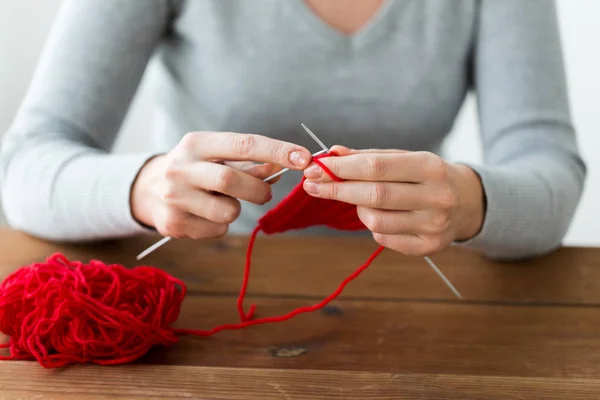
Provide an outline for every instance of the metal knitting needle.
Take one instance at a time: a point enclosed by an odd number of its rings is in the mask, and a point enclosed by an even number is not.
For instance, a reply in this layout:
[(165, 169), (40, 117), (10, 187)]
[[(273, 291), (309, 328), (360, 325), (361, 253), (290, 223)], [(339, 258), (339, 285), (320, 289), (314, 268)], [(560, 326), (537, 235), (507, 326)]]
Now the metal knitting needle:
[(462, 298), (461, 294), (459, 292), (454, 286), (444, 275), (441, 271), (433, 262), (428, 256), (423, 257), (426, 261), (431, 267), (445, 283), (450, 289), (458, 298)]
[[(264, 179), (265, 183), (266, 182), (276, 177), (281, 175), (286, 172), (289, 171), (289, 168), (285, 168), (280, 171)], [(326, 149), (322, 150), (311, 155), (313, 156), (313, 157), (324, 153), (328, 151), (329, 150)]]
[(160, 247), (165, 244), (173, 238), (168, 236), (167, 236), (145, 250), (136, 257), (137, 260), (140, 260)]
[[(459, 292), (449, 280), (445, 276), (441, 271), (429, 257), (425, 256), (424, 259), (442, 280), (449, 288), (458, 298), (463, 298)], [(328, 149), (318, 137), (308, 128), (302, 123), (301, 125), (305, 130), (324, 150), (324, 151), (328, 151)]]
[[(156, 243), (149, 247), (138, 255), (135, 259), (140, 260), (162, 246), (168, 242), (173, 238), (168, 236), (162, 239)], [(267, 182), (283, 174), (289, 170), (289, 168), (285, 168), (280, 171), (262, 180), (265, 182)], [(328, 151), (325, 147), (325, 149), (315, 153), (311, 156), (317, 156)]]
[(324, 144), (311, 130), (302, 123), (301, 124), (301, 125), (304, 129), (312, 138), (326, 153), (328, 150), (327, 146), (324, 145)]

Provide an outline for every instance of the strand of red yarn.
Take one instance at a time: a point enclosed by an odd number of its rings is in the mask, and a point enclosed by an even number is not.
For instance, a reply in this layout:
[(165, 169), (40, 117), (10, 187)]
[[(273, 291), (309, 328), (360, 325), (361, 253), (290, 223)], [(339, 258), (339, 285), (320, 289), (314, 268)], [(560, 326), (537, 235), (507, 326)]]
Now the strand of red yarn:
[[(299, 314), (316, 311), (324, 307), (340, 295), (348, 284), (360, 275), (364, 270), (368, 268), (375, 258), (383, 251), (384, 247), (379, 247), (367, 260), (367, 261), (346, 278), (342, 282), (332, 293), (320, 302), (313, 305), (301, 307), (295, 309), (284, 315), (252, 319), (255, 309), (255, 305), (252, 305), (248, 313), (244, 313), (242, 304), (246, 293), (244, 288), (238, 298), (238, 308), (242, 322), (233, 324), (227, 324), (218, 326), (209, 330), (181, 329), (173, 329), (174, 332), (203, 336), (210, 336), (221, 331), (226, 330), (242, 329), (254, 325), (281, 322), (288, 320)], [(246, 288), (250, 272), (249, 263), (247, 263), (242, 286)], [(258, 232), (256, 228), (251, 237), (255, 237)], [(250, 255), (252, 250), (249, 250)]]
[[(252, 304), (248, 312), (244, 311), (243, 305), (249, 281), (250, 274), (252, 250), (258, 233), (260, 232), (265, 223), (265, 218), (263, 218), (251, 234), (248, 245), (243, 279), (242, 284), (237, 302), (237, 307), (241, 322), (249, 321), (253, 318), (256, 306)], [(305, 311), (300, 312), (314, 311), (323, 307), (340, 294), (345, 286), (371, 264), (371, 263), (383, 249), (382, 245), (371, 256), (364, 265), (360, 267), (341, 284), (335, 292), (320, 303), (310, 307)], [(331, 155), (328, 153), (315, 158), (314, 156), (313, 161), (317, 164), (334, 180), (339, 182), (342, 181), (324, 164), (319, 159)], [(268, 218), (270, 229), (277, 231), (281, 230), (281, 220), (277, 218)], [(272, 317), (277, 320), (273, 322), (286, 320), (299, 313), (295, 310), (285, 316), (277, 317)], [(274, 223), (280, 227), (273, 227)], [(303, 310), (308, 308), (304, 306)]]

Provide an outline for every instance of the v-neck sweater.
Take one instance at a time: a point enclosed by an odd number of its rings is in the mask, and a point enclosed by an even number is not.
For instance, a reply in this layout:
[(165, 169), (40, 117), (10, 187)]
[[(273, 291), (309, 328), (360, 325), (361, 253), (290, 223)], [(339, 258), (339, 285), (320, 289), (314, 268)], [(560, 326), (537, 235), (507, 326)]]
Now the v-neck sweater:
[[(496, 258), (526, 257), (544, 253), (558, 247), (568, 229), (582, 193), (586, 174), (570, 115), (555, 7), (552, 0), (387, 0), (374, 17), (354, 35), (342, 34), (325, 23), (301, 0), (143, 0), (64, 0), (27, 94), (4, 140), (1, 156), (2, 200), (7, 219), (13, 227), (49, 240), (82, 241), (129, 236), (151, 231), (131, 217), (130, 190), (139, 170), (151, 156), (171, 150), (188, 131), (225, 131), (260, 134), (296, 143), (318, 150), (299, 125), (305, 122), (327, 145), (340, 144), (353, 148), (393, 148), (439, 152), (469, 91), (476, 96), (484, 158), (481, 164), (467, 164), (480, 176), (487, 203), (483, 227), (475, 237), (457, 244)], [(153, 150), (120, 155), (111, 151), (146, 66), (154, 56), (159, 69), (159, 83), (154, 94), (155, 110), (148, 118), (146, 139)], [(300, 179), (299, 173), (287, 173), (273, 188), (273, 200), (263, 207), (244, 202), (240, 216), (228, 231), (247, 234), (265, 211), (283, 198)], [(304, 232), (314, 234), (324, 231), (316, 228)]]

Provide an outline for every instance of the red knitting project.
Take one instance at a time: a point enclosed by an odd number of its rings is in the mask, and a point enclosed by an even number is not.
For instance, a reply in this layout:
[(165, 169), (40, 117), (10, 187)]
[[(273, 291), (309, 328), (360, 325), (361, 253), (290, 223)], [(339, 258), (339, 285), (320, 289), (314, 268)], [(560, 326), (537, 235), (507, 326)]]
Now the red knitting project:
[[(181, 334), (210, 336), (223, 330), (240, 329), (257, 324), (285, 321), (298, 314), (318, 310), (340, 295), (347, 284), (364, 271), (384, 248), (380, 246), (360, 267), (344, 280), (334, 292), (319, 303), (294, 310), (285, 315), (252, 319), (255, 306), (244, 312), (243, 303), (248, 284), (253, 246), (258, 233), (272, 234), (317, 225), (323, 225), (342, 230), (362, 230), (366, 228), (359, 219), (354, 205), (309, 196), (302, 187), (303, 179), (285, 199), (261, 218), (251, 235), (248, 245), (244, 276), (237, 303), (241, 322), (218, 326), (209, 330), (177, 329), (170, 327), (177, 319), (187, 290), (184, 282), (157, 268), (146, 266), (128, 268), (115, 264), (108, 265), (95, 260), (87, 264), (70, 261), (61, 254), (54, 254), (44, 263), (36, 263), (19, 269), (5, 279), (0, 286), (0, 331), (9, 336), (9, 343), (0, 347), (10, 349), (10, 356), (0, 356), (0, 360), (37, 360), (44, 368), (55, 368), (85, 362), (107, 365), (134, 362), (154, 346), (169, 346), (175, 344)], [(341, 181), (318, 159), (336, 155), (330, 153), (313, 158), (333, 180)]]

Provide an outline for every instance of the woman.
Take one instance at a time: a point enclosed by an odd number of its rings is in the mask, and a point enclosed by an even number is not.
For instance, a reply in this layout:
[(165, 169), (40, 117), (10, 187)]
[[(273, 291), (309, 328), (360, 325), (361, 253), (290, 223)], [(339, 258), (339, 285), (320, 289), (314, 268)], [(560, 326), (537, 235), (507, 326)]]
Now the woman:
[[(3, 202), (7, 218), (14, 227), (50, 240), (96, 240), (156, 231), (173, 237), (210, 238), (230, 232), (247, 232), (272, 203), (280, 201), (299, 180), (300, 172), (288, 173), (274, 185), (261, 180), (282, 167), (305, 172), (305, 188), (309, 195), (357, 204), (359, 216), (377, 242), (393, 250), (412, 255), (428, 255), (454, 243), (493, 258), (511, 259), (541, 255), (559, 246), (567, 230), (582, 192), (587, 169), (580, 157), (570, 115), (554, 5), (551, 0), (358, 0), (265, 0), (261, 1), (183, 0), (65, 0), (27, 96), (4, 142), (2, 153)], [(146, 135), (156, 150), (141, 154), (110, 154), (110, 150), (149, 59), (156, 54), (161, 70), (161, 87), (156, 96), (159, 106)], [(485, 161), (484, 165), (452, 164), (437, 156), (469, 89), (476, 93)], [(345, 182), (333, 182), (309, 158), (317, 148), (299, 127), (302, 121), (340, 155), (323, 162)]]

